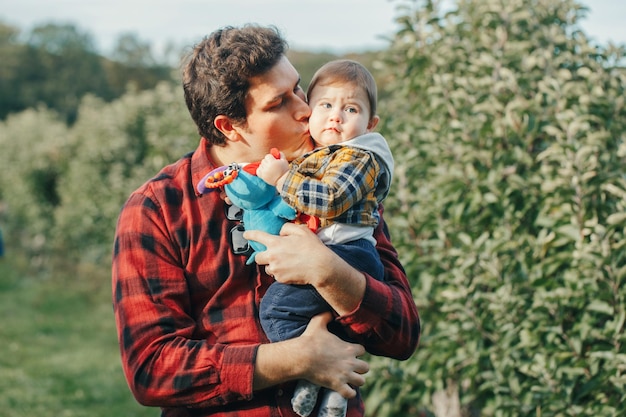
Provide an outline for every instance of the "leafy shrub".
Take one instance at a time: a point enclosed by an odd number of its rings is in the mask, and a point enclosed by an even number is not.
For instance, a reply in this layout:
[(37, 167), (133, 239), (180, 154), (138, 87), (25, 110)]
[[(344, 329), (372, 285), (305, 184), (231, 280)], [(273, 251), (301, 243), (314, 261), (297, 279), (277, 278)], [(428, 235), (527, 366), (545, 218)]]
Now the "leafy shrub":
[[(425, 413), (438, 409), (437, 393), (457, 392), (464, 414), (485, 416), (622, 415), (626, 410), (626, 351), (624, 325), (626, 318), (626, 189), (625, 96), (626, 71), (617, 64), (623, 61), (623, 47), (602, 48), (591, 45), (576, 24), (585, 12), (575, 1), (461, 1), (444, 16), (430, 1), (414, 9), (408, 8), (387, 57), (387, 78), (392, 80), (390, 99), (381, 105), (383, 132), (396, 152), (397, 168), (394, 191), (386, 204), (394, 240), (410, 275), (424, 326), (420, 349), (406, 364), (376, 359), (367, 406), (371, 416), (403, 416), (410, 410)], [(391, 398), (376, 393), (385, 390), (395, 399), (393, 406), (385, 405)]]
[(44, 109), (29, 110), (8, 118), (6, 122), (0, 124), (0, 145), (5, 150), (0, 157), (0, 165), (6, 167), (0, 176), (0, 194), (7, 231), (7, 245), (18, 245), (43, 258), (60, 253), (64, 258), (92, 262), (101, 262), (110, 258), (115, 223), (121, 207), (132, 190), (153, 176), (166, 164), (174, 161), (197, 146), (198, 138), (187, 112), (182, 95), (182, 89), (164, 83), (155, 89), (139, 93), (131, 92), (110, 104), (91, 96), (84, 97), (77, 122), (69, 129), (54, 113)]
[(79, 144), (69, 162), (67, 172), (60, 182), (58, 191), (63, 207), (55, 212), (53, 233), (61, 247), (76, 252), (83, 261), (98, 261), (110, 258), (115, 224), (121, 207), (132, 191), (156, 174), (163, 166), (176, 160), (197, 146), (198, 138), (182, 98), (182, 90), (164, 82), (154, 90), (128, 94), (110, 104), (92, 97), (85, 98), (80, 108), (80, 117), (71, 130), (74, 142)]
[(59, 120), (57, 115), (44, 109), (31, 109), (10, 117), (0, 125), (0, 167), (2, 167), (0, 178), (0, 227), (5, 230), (5, 243), (8, 252), (15, 246), (26, 248), (32, 256), (40, 253), (49, 242), (52, 226), (50, 220), (60, 203), (57, 186), (67, 167), (67, 159), (65, 155), (70, 152), (71, 145), (67, 128), (64, 122)]

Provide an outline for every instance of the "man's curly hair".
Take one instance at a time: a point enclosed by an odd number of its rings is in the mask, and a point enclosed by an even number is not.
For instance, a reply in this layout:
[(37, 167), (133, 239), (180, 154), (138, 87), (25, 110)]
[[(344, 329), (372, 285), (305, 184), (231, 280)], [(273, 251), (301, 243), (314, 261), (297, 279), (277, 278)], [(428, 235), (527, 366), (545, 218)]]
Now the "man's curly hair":
[(188, 57), (183, 69), (183, 86), (186, 103), (192, 118), (197, 126), (199, 134), (215, 145), (225, 144), (225, 137), (214, 125), (214, 118), (219, 115), (225, 115), (237, 123), (246, 123), (245, 98), (249, 89), (249, 78), (267, 73), (277, 63), (286, 52), (287, 44), (276, 27), (266, 27), (250, 24), (238, 28), (230, 26), (217, 30), (197, 44)]

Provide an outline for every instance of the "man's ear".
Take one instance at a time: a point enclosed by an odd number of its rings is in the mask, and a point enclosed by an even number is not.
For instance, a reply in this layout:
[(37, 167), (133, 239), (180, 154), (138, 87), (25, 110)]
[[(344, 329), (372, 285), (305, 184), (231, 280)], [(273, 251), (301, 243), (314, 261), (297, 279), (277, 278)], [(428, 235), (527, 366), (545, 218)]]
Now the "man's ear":
[(241, 139), (241, 137), (239, 133), (239, 129), (232, 123), (231, 119), (224, 115), (218, 115), (214, 120), (214, 126), (227, 137), (228, 140), (233, 141), (237, 141)]
[(380, 120), (380, 116), (376, 115), (372, 117), (368, 123), (368, 124), (367, 128), (368, 132), (374, 130)]

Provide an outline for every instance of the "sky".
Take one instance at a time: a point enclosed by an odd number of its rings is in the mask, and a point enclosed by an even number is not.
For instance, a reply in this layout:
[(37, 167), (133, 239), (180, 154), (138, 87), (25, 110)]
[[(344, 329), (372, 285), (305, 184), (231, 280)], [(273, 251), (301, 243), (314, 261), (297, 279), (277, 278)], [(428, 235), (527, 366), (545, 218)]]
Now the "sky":
[[(95, 40), (98, 51), (105, 54), (111, 51), (116, 39), (122, 34), (134, 33), (143, 41), (149, 42), (156, 54), (168, 41), (180, 46), (191, 46), (213, 30), (228, 25), (238, 25), (250, 22), (275, 25), (280, 29), (292, 49), (341, 53), (346, 51), (357, 52), (369, 49), (384, 49), (395, 32), (396, 26), (394, 19), (398, 14), (397, 6), (406, 2), (395, 0), (0, 0), (0, 21), (13, 25), (24, 31), (44, 23), (74, 24), (81, 31), (90, 33)], [(626, 0), (581, 0), (590, 9), (588, 17), (581, 22), (582, 29), (595, 42), (601, 44), (612, 42), (626, 44)]]

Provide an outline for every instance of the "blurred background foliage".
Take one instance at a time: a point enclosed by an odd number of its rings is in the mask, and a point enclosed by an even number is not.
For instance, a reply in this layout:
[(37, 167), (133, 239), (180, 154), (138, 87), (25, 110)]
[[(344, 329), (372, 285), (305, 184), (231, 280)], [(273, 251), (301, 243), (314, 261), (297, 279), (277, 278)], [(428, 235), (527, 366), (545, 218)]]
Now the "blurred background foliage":
[[(624, 45), (592, 45), (578, 24), (587, 11), (574, 0), (459, 0), (443, 12), (437, 1), (399, 1), (400, 28), (386, 51), (349, 55), (371, 68), (380, 86), (381, 133), (388, 139), (397, 160), (393, 191), (385, 202), (387, 222), (409, 277), (423, 323), (421, 346), (406, 362), (370, 357), (372, 370), (364, 391), (368, 417), (433, 416), (617, 416), (626, 414), (626, 288), (626, 130)], [(199, 138), (183, 103), (177, 67), (153, 59), (149, 44), (126, 34), (113, 57), (98, 56), (89, 35), (72, 26), (44, 25), (25, 35), (15, 28), (0, 25), (0, 226), (5, 240), (6, 258), (25, 259), (35, 282), (59, 282), (67, 296), (74, 286), (92, 288), (96, 276), (102, 303), (108, 303), (108, 270), (116, 217), (127, 195), (166, 164), (194, 149)], [(337, 56), (290, 51), (290, 58), (307, 83), (317, 66)]]

